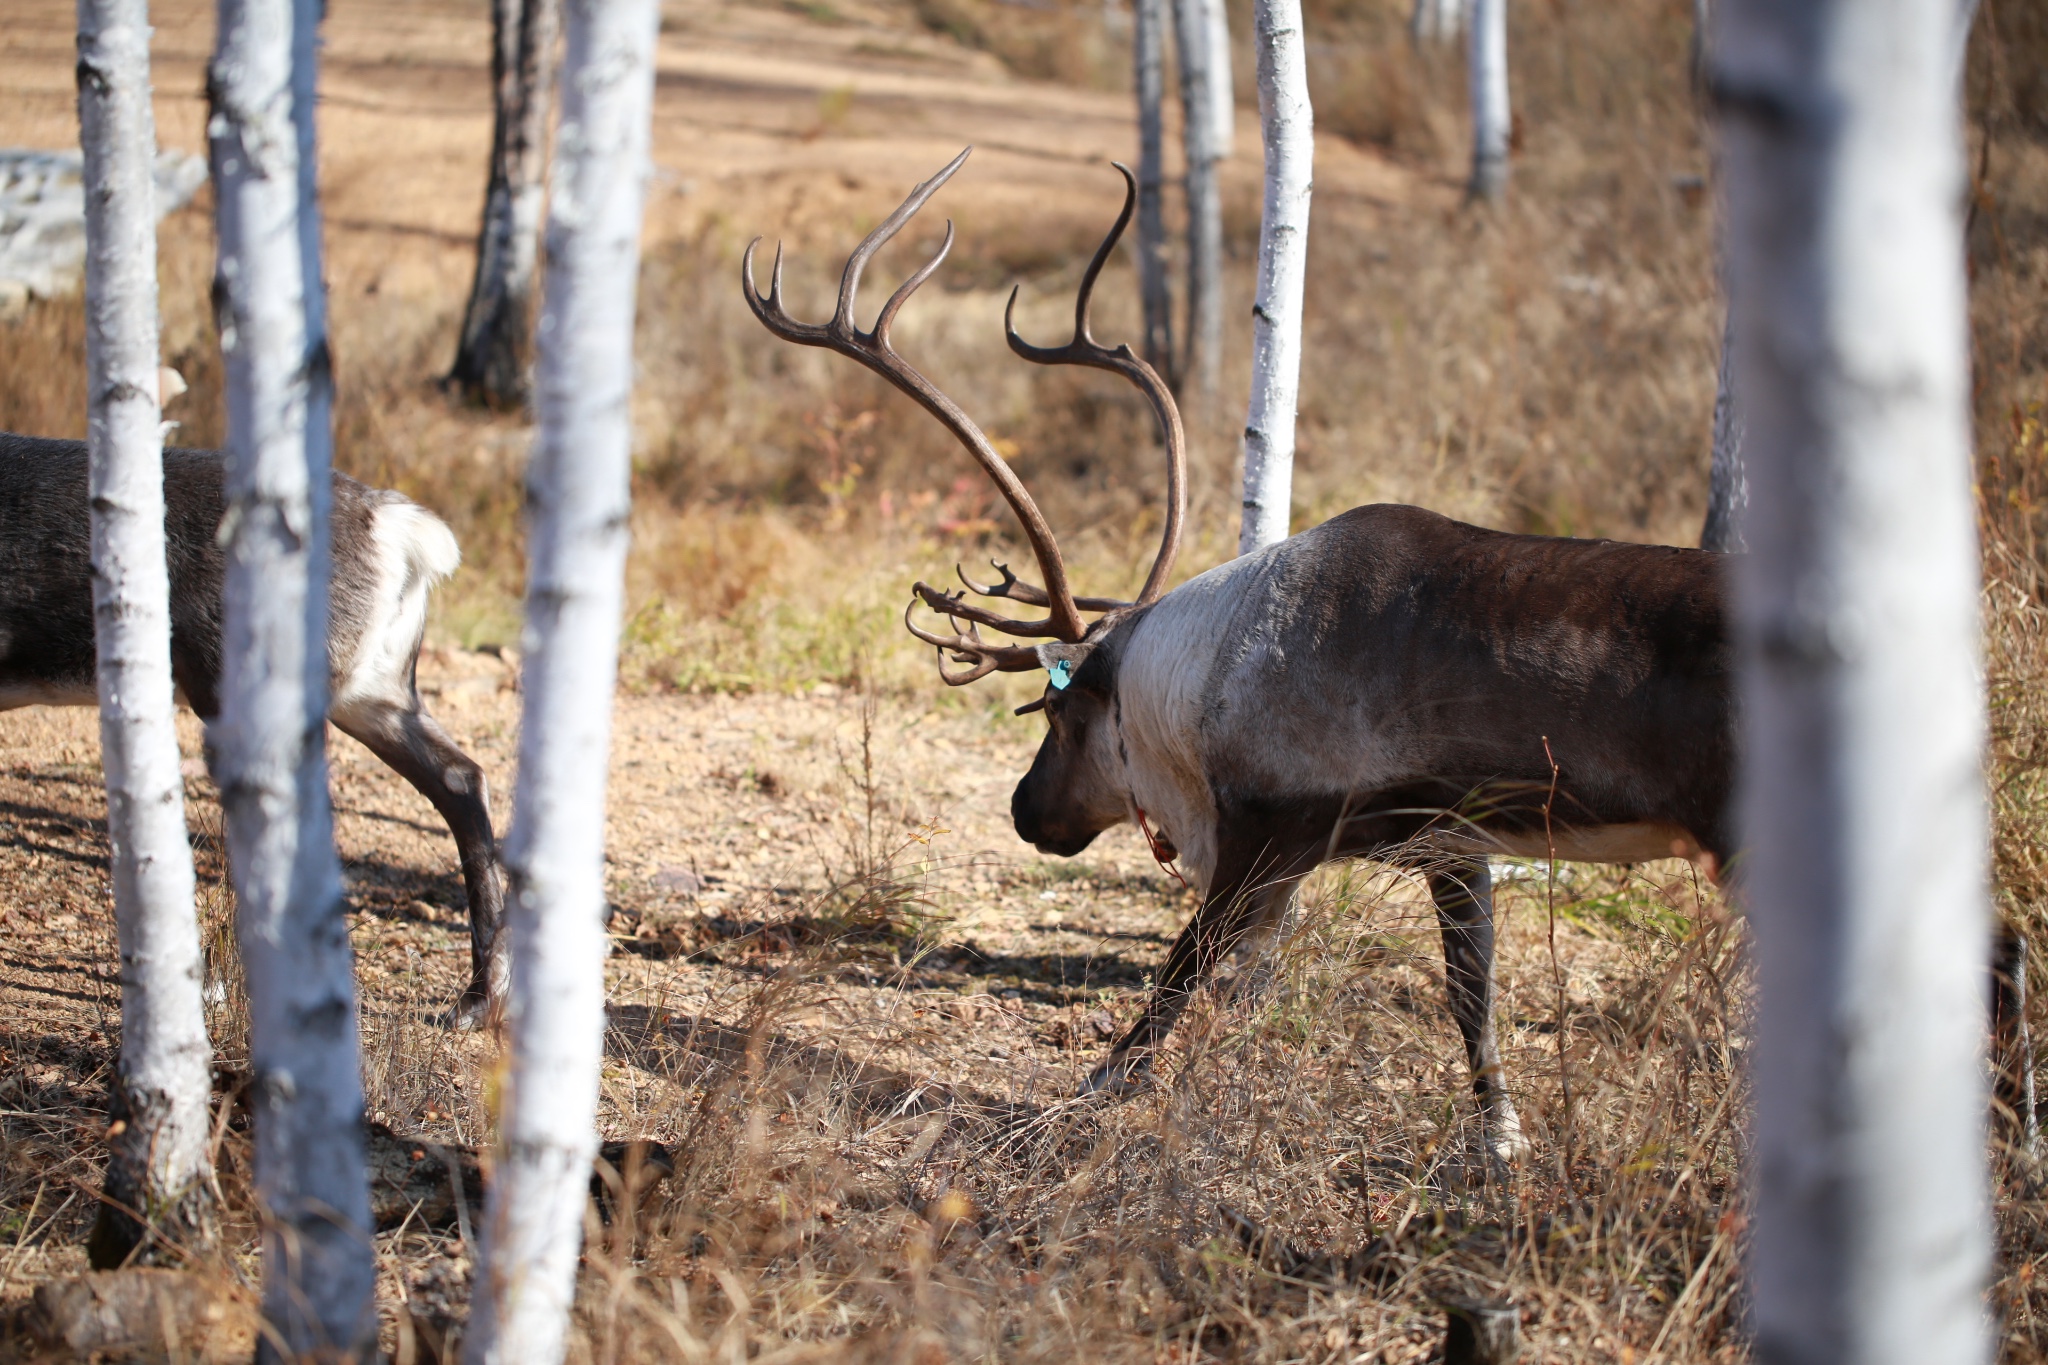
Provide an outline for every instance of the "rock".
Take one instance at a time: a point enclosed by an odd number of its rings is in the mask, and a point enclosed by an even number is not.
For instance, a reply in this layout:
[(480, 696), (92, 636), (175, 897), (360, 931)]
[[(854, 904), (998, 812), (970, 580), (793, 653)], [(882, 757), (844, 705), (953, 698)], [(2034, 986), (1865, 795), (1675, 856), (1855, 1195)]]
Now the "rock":
[[(372, 1123), (366, 1134), (373, 1223), (381, 1230), (397, 1227), (411, 1217), (416, 1223), (431, 1227), (446, 1227), (480, 1215), (484, 1187), (476, 1149), (401, 1136), (386, 1125)], [(466, 1209), (458, 1213), (455, 1191), (459, 1182)], [(456, 1176), (451, 1179), (451, 1160)]]
[[(81, 153), (0, 148), (0, 318), (21, 312), (30, 297), (53, 297), (75, 289), (81, 279), (85, 250), (83, 170)], [(159, 151), (155, 164), (158, 218), (187, 202), (208, 177), (204, 158), (174, 151)]]
[(705, 879), (692, 868), (679, 865), (664, 865), (655, 873), (654, 884), (658, 889), (681, 896), (693, 897), (699, 895), (705, 888)]
[(1520, 1356), (1521, 1345), (1519, 1309), (1509, 1300), (1447, 1299), (1439, 1300), (1447, 1313), (1446, 1334), (1442, 1356), (1443, 1365), (1509, 1365)]
[(74, 1357), (121, 1361), (246, 1362), (254, 1352), (258, 1316), (255, 1307), (223, 1276), (150, 1268), (98, 1272), (38, 1286), (26, 1315), (25, 1328), (45, 1347)]
[[(366, 1133), (373, 1222), (380, 1231), (394, 1228), (411, 1219), (416, 1226), (471, 1229), (481, 1217), (485, 1181), (477, 1148), (400, 1135), (385, 1124), (371, 1123)], [(601, 1143), (590, 1190), (607, 1222), (612, 1215), (612, 1181), (630, 1181), (642, 1211), (675, 1170), (673, 1157), (663, 1144), (643, 1139)]]

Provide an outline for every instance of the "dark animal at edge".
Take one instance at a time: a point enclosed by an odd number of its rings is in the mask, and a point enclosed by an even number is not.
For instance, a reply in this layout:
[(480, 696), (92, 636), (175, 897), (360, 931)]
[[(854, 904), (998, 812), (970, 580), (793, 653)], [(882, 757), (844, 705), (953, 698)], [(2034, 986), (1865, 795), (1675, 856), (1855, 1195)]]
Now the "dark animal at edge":
[[(458, 847), (470, 918), (472, 972), (451, 1019), (464, 1027), (478, 1024), (503, 981), (492, 963), (504, 896), (484, 773), (425, 709), (416, 686), (416, 669), (429, 590), (455, 569), (460, 553), (444, 524), (403, 497), (336, 474), (333, 481), (329, 653), (331, 682), (330, 718), (426, 797), (448, 825)], [(82, 442), (0, 433), (0, 710), (27, 705), (96, 705), (95, 647), (86, 445)], [(209, 450), (166, 449), (164, 463), (173, 674), (180, 699), (209, 722), (218, 713), (224, 556), (216, 535), (223, 513), (223, 455)]]

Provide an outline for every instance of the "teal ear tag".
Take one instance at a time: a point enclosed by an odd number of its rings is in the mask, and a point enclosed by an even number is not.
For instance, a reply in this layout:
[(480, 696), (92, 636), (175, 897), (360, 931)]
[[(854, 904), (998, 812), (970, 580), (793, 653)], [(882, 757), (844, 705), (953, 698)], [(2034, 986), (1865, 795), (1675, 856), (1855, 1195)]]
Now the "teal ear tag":
[(1072, 681), (1073, 666), (1071, 661), (1066, 659), (1055, 660), (1048, 668), (1049, 678), (1052, 687), (1056, 690), (1065, 690)]

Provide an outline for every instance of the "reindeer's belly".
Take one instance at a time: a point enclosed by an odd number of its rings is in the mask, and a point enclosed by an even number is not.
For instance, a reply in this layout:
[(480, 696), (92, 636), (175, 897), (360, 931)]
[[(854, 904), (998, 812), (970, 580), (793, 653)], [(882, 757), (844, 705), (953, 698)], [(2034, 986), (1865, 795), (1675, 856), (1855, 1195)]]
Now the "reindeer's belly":
[(1439, 842), (1458, 851), (1566, 861), (1605, 863), (1635, 863), (1675, 857), (1698, 859), (1702, 849), (1690, 833), (1676, 825), (1652, 822), (1637, 822), (1590, 826), (1557, 828), (1548, 837), (1543, 830), (1480, 831), (1439, 836)]

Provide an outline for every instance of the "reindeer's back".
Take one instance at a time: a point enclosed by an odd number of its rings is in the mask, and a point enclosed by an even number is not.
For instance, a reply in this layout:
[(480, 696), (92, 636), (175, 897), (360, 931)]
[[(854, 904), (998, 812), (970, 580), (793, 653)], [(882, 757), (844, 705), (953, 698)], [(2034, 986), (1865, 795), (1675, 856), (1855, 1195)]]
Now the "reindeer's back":
[(1732, 654), (1726, 632), (1724, 558), (1696, 550), (1493, 532), (1413, 507), (1380, 505), (1357, 508), (1268, 550), (1235, 579), (1242, 585), (1203, 691), (1204, 728), (1214, 735), (1220, 768), (1256, 773), (1261, 780), (1351, 790), (1391, 785), (1421, 775), (1479, 783), (1547, 780), (1546, 739), (1574, 794), (1589, 809), (1686, 806), (1691, 827), (1721, 814), (1732, 780)]
[[(91, 704), (96, 698), (87, 450), (84, 442), (0, 433), (0, 708), (29, 704)], [(204, 717), (217, 712), (224, 557), (217, 535), (223, 512), (224, 457), (218, 451), (171, 448), (164, 451), (167, 565), (171, 584), (173, 673), (186, 701)], [(331, 506), (336, 588), (330, 595), (330, 662), (354, 659), (370, 608), (368, 594), (353, 586), (352, 566), (366, 561), (379, 506), (396, 498), (336, 473)]]

